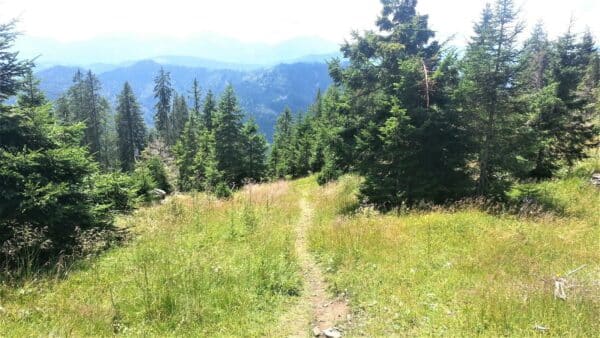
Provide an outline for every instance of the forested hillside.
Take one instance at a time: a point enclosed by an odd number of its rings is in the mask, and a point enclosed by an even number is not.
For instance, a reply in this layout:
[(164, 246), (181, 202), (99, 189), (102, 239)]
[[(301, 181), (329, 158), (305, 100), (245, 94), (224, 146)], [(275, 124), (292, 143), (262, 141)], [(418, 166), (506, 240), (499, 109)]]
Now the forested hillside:
[[(241, 107), (251, 116), (255, 118), (263, 133), (272, 138), (276, 117), (288, 105), (295, 113), (304, 110), (313, 102), (317, 89), (325, 90), (331, 83), (327, 66), (323, 59), (318, 58), (310, 63), (301, 63), (281, 64), (270, 68), (244, 71), (221, 68), (216, 69), (162, 64), (152, 61), (143, 61), (98, 73), (98, 78), (102, 85), (102, 93), (110, 102), (114, 103), (123, 83), (127, 81), (131, 84), (135, 94), (139, 99), (146, 124), (152, 125), (154, 100), (152, 92), (154, 74), (162, 67), (171, 73), (174, 90), (185, 94), (195, 77), (201, 83), (203, 89), (219, 93), (229, 84), (233, 85), (238, 93)], [(55, 66), (35, 73), (41, 81), (40, 88), (50, 99), (55, 100), (70, 87), (77, 68), (71, 67)]]
[(600, 329), (600, 239), (600, 50), (591, 30), (576, 31), (572, 22), (559, 36), (550, 38), (541, 22), (527, 33), (517, 4), (511, 0), (496, 0), (483, 8), (462, 51), (438, 40), (427, 15), (417, 12), (417, 0), (384, 0), (373, 30), (355, 31), (341, 46), (342, 58), (333, 58), (328, 64), (298, 63), (251, 71), (225, 71), (162, 65), (150, 60), (96, 74), (93, 70), (54, 68), (35, 74), (35, 61), (21, 58), (13, 45), (19, 37), (14, 20), (0, 26), (0, 335), (296, 336), (414, 336), (437, 335), (464, 336), (594, 336)]

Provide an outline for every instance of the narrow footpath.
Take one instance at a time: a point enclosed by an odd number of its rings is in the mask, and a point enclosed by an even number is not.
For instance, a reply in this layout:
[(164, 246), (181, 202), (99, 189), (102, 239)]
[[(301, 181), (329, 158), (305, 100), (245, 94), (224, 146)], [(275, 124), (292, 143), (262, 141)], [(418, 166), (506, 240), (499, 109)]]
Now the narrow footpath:
[(304, 196), (300, 200), (301, 216), (296, 227), (296, 238), (295, 249), (301, 267), (304, 280), (304, 287), (301, 298), (295, 307), (288, 312), (284, 321), (284, 327), (288, 337), (341, 337), (343, 332), (335, 326), (348, 320), (349, 309), (347, 300), (342, 298), (333, 299), (329, 296), (323, 274), (309, 250), (308, 235), (312, 220), (313, 208)]

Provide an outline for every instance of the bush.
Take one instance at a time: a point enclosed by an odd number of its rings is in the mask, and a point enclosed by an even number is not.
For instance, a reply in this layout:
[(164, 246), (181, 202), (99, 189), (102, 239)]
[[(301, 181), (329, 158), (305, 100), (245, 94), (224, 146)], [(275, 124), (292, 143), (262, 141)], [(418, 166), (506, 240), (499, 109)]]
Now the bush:
[(135, 195), (135, 187), (132, 177), (119, 173), (111, 173), (109, 174), (97, 174), (92, 176), (94, 201), (100, 208), (104, 208), (109, 212), (129, 212), (134, 209)]
[[(83, 129), (82, 125), (60, 126), (51, 118), (49, 106), (39, 108), (23, 110), (16, 108), (8, 108), (0, 107), (0, 242), (4, 243), (0, 258), (8, 268), (17, 265), (22, 258), (21, 249), (10, 250), (11, 245), (15, 248), (22, 248), (29, 253), (27, 260), (41, 264), (50, 260), (58, 254), (71, 252), (76, 241), (75, 236), (76, 228), (84, 231), (92, 229), (112, 229), (113, 219), (112, 210), (128, 207), (128, 199), (123, 191), (116, 189), (109, 178), (99, 178), (97, 164), (91, 159), (87, 149), (80, 146)], [(25, 234), (35, 234), (35, 241), (28, 241)], [(104, 207), (98, 207), (97, 201), (103, 201)], [(119, 197), (107, 204), (107, 199)]]
[(214, 195), (218, 198), (222, 199), (231, 197), (232, 193), (232, 191), (224, 182), (220, 182), (214, 187), (213, 191)]
[(163, 162), (160, 157), (156, 156), (152, 156), (147, 160), (145, 164), (149, 171), (150, 176), (156, 183), (156, 187), (166, 192), (167, 193), (171, 193), (173, 190), (173, 188), (169, 181), (165, 166)]

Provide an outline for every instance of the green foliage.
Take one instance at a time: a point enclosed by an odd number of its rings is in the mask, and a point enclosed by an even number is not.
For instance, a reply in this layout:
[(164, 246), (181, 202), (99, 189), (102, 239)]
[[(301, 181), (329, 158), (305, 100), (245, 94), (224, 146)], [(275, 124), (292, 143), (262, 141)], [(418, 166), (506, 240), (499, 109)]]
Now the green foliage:
[(22, 108), (32, 108), (41, 106), (46, 104), (47, 102), (46, 98), (43, 92), (39, 89), (40, 82), (33, 74), (33, 70), (29, 69), (25, 75), (22, 81), (21, 86), (22, 87), (17, 98), (17, 105)]
[(242, 153), (244, 157), (244, 171), (243, 175), (246, 180), (250, 180), (256, 182), (262, 181), (266, 173), (266, 160), (267, 142), (265, 136), (258, 131), (258, 126), (254, 120), (251, 119), (243, 125), (241, 133), (242, 133)]
[[(111, 185), (102, 180), (96, 181), (97, 166), (90, 158), (86, 149), (80, 146), (83, 129), (81, 124), (70, 126), (59, 126), (50, 116), (48, 105), (42, 107), (27, 109), (1, 107), (0, 112), (0, 180), (0, 238), (3, 242), (12, 240), (26, 227), (44, 238), (44, 246), (34, 259), (36, 263), (42, 263), (50, 259), (56, 254), (72, 250), (76, 240), (74, 236), (77, 230), (108, 229), (112, 228), (112, 211), (124, 207), (128, 200), (119, 199), (124, 196), (113, 190)], [(1, 252), (7, 265), (12, 264), (16, 258), (11, 251)], [(96, 205), (97, 199), (107, 202), (105, 206)], [(119, 197), (114, 202), (107, 198)]]
[(121, 93), (118, 98), (116, 122), (118, 141), (118, 145), (121, 168), (124, 172), (130, 172), (134, 169), (136, 157), (139, 157), (146, 144), (146, 128), (141, 114), (139, 105), (135, 97), (131, 86), (126, 82)]
[(220, 99), (217, 111), (213, 121), (214, 125), (213, 127), (215, 151), (215, 156), (218, 170), (222, 172), (224, 183), (230, 186), (240, 187), (244, 178), (244, 165), (242, 149), (243, 138), (242, 131), (242, 121), (243, 115), (238, 105), (233, 87), (228, 86), (225, 90)]
[(109, 113), (109, 105), (107, 100), (101, 96), (101, 85), (96, 75), (89, 71), (84, 75), (79, 69), (74, 76), (73, 80), (73, 84), (65, 94), (57, 101), (57, 116), (63, 124), (83, 123), (85, 126), (82, 144), (87, 146), (94, 159), (105, 169), (115, 168), (116, 164), (114, 161), (117, 157), (115, 143), (114, 127), (112, 117)]
[(20, 79), (21, 76), (27, 76), (32, 66), (31, 61), (18, 60), (18, 52), (12, 50), (15, 40), (18, 34), (15, 29), (16, 21), (13, 20), (7, 23), (0, 23), (0, 104), (8, 98), (16, 94), (22, 86)]
[[(315, 219), (309, 237), (311, 247), (328, 273), (325, 278), (335, 291), (350, 294), (353, 324), (344, 334), (348, 336), (487, 336), (538, 336), (534, 325), (549, 327), (549, 336), (594, 336), (600, 327), (597, 317), (600, 306), (597, 281), (600, 253), (597, 249), (600, 230), (598, 226), (600, 194), (587, 180), (573, 178), (530, 184), (528, 189), (536, 191), (540, 201), (549, 202), (547, 209), (565, 216), (544, 214), (524, 217), (501, 213), (489, 214), (472, 205), (464, 204), (448, 209), (441, 208), (383, 215), (365, 207), (348, 216), (343, 212), (356, 203), (355, 188), (360, 182), (357, 178), (346, 176), (336, 183), (319, 189), (300, 181), (315, 208)], [(554, 279), (565, 276), (571, 286), (564, 301), (553, 297)], [(583, 265), (578, 273), (566, 274)]]
[(93, 183), (92, 199), (97, 208), (112, 213), (123, 213), (130, 212), (135, 208), (136, 188), (134, 182), (131, 176), (119, 173), (111, 173), (107, 174), (95, 174), (90, 178)]
[(155, 182), (157, 188), (169, 193), (173, 192), (173, 188), (170, 182), (167, 174), (165, 165), (161, 158), (157, 156), (151, 156), (148, 158), (143, 160), (140, 165), (146, 167), (151, 178), (153, 182)]
[(171, 122), (169, 116), (171, 109), (171, 102), (173, 90), (171, 86), (171, 82), (170, 73), (161, 68), (159, 73), (155, 78), (154, 96), (157, 101), (155, 108), (155, 114), (154, 119), (156, 128), (160, 137), (166, 141), (170, 141), (171, 129)]

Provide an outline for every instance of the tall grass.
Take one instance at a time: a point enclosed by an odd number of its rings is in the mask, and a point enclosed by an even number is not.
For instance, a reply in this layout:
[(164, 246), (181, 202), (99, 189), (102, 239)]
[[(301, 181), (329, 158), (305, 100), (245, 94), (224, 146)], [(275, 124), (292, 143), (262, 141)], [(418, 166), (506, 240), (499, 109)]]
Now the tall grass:
[[(337, 183), (312, 192), (318, 220), (311, 231), (311, 247), (320, 258), (335, 292), (348, 292), (356, 319), (349, 335), (388, 336), (412, 336), (435, 335), (462, 336), (530, 336), (544, 333), (556, 336), (596, 336), (600, 330), (600, 218), (598, 212), (600, 193), (584, 179), (575, 177), (536, 185), (541, 197), (553, 202), (549, 206), (560, 206), (561, 211), (524, 218), (509, 214), (487, 214), (474, 207), (465, 206), (456, 210), (413, 211), (402, 215), (380, 215), (368, 208), (349, 216), (344, 210), (352, 209), (356, 202), (352, 194), (359, 182), (358, 178), (347, 177)], [(568, 277), (567, 300), (554, 298), (554, 279), (584, 265), (583, 269)]]
[(249, 186), (230, 200), (218, 200), (204, 195), (176, 196), (161, 206), (144, 209), (131, 216), (120, 218), (119, 225), (132, 228), (136, 238), (126, 247), (114, 249), (74, 270), (63, 280), (31, 280), (18, 287), (0, 286), (0, 336), (109, 336), (115, 334), (134, 336), (261, 336), (270, 333), (272, 321), (277, 319), (287, 303), (293, 301), (301, 288), (301, 281), (293, 247), (294, 240), (292, 228), (299, 214), (294, 192), (287, 183), (280, 182), (261, 186)]

